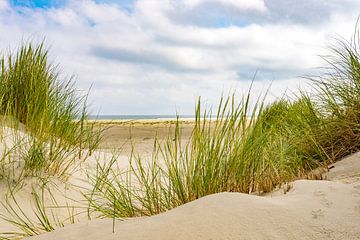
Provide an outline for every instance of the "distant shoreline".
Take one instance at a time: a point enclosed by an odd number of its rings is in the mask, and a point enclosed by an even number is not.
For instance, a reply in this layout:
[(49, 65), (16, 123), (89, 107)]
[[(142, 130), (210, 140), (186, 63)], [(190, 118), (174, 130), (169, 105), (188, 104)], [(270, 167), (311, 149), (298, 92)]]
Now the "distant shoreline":
[(130, 126), (139, 125), (155, 125), (164, 126), (168, 124), (176, 124), (174, 123), (179, 122), (182, 124), (192, 124), (195, 122), (195, 118), (178, 118), (180, 119), (172, 118), (159, 118), (155, 119), (156, 118), (152, 119), (90, 119), (86, 120), (86, 122), (90, 123), (94, 122), (98, 124), (105, 125), (132, 125)]
[(188, 120), (195, 119), (195, 116), (193, 115), (178, 115), (180, 116), (174, 115), (90, 115), (88, 119), (91, 120), (101, 120), (99, 121), (106, 120), (154, 120), (176, 120), (178, 116), (179, 118), (180, 119), (184, 119)]

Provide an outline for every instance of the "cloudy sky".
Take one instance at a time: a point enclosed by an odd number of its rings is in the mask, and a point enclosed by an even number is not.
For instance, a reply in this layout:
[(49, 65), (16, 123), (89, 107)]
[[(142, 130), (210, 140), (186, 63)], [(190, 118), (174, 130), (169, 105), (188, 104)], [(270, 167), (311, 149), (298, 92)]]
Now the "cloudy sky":
[(253, 91), (257, 94), (264, 91), (272, 84), (269, 96), (270, 100), (281, 96), (285, 90), (293, 91), (299, 87), (307, 87), (301, 76), (317, 72), (316, 68), (324, 65), (319, 55), (326, 54), (326, 47), (338, 34), (347, 39), (351, 37), (357, 17), (360, 13), (360, 0), (178, 0), (0, 0), (0, 45), (2, 54), (14, 49), (23, 41), (40, 41), (45, 38), (51, 52), (51, 61), (60, 65), (63, 76), (75, 75), (78, 89), (87, 89), (92, 85), (90, 100), (93, 111), (102, 114), (172, 114), (176, 112), (183, 114), (192, 114), (196, 98), (201, 95), (206, 105), (215, 104), (222, 93), (228, 93), (236, 90), (239, 95), (246, 91), (257, 70)]

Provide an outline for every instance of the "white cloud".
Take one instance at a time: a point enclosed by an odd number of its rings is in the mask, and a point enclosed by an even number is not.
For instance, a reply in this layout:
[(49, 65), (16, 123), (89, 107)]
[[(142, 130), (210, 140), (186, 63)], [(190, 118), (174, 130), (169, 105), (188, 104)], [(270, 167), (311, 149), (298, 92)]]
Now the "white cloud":
[(3, 10), (8, 8), (9, 6), (8, 2), (5, 0), (1, 0), (0, 3), (0, 10)]
[(266, 7), (264, 1), (265, 0), (184, 0), (184, 4), (189, 7), (193, 7), (197, 6), (201, 4), (210, 3), (217, 3), (221, 4), (225, 6), (234, 7), (240, 10), (249, 10), (266, 11)]
[[(330, 9), (325, 21), (320, 23), (306, 24), (290, 21), (250, 22), (244, 25), (233, 24), (216, 28), (200, 26), (175, 21), (170, 17), (179, 11), (179, 1), (167, 0), (162, 1), (138, 0), (130, 12), (114, 4), (100, 4), (93, 1), (70, 1), (62, 8), (36, 9), (17, 9), (9, 6), (8, 1), (0, 1), (0, 49), (16, 48), (21, 41), (31, 39), (39, 42), (46, 36), (46, 41), (51, 47), (51, 58), (62, 66), (64, 74), (76, 74), (79, 87), (86, 88), (94, 83), (90, 99), (95, 110), (101, 108), (103, 114), (170, 114), (178, 110), (182, 113), (192, 113), (194, 101), (201, 94), (208, 104), (215, 103), (222, 92), (226, 93), (230, 90), (246, 91), (256, 70), (260, 70), (253, 88), (256, 93), (264, 90), (272, 82), (271, 98), (280, 97), (285, 89), (295, 90), (303, 81), (298, 76), (311, 72), (313, 67), (319, 67), (322, 63), (317, 55), (325, 52), (325, 46), (337, 32), (348, 39), (353, 31), (357, 13), (354, 6), (350, 6), (344, 11), (344, 6)], [(209, 4), (214, 3), (233, 7), (245, 12), (255, 10), (264, 16), (271, 13), (264, 2), (259, 0), (247, 1), (223, 0), (209, 1), (201, 0), (185, 1), (181, 3), (193, 9), (200, 5), (205, 8)], [(340, 6), (339, 1), (331, 0), (332, 6)], [(301, 16), (306, 17), (307, 12), (300, 12)], [(180, 11), (190, 11), (183, 7)]]

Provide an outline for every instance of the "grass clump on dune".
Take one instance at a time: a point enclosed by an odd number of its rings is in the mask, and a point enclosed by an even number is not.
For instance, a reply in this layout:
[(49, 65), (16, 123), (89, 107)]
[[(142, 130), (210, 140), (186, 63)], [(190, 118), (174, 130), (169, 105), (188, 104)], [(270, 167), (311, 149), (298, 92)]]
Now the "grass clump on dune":
[(2, 122), (3, 126), (7, 126), (26, 131), (27, 135), (20, 136), (14, 131), (18, 141), (23, 143), (17, 149), (20, 154), (21, 161), (23, 161), (26, 175), (35, 175), (43, 170), (51, 175), (63, 175), (78, 158), (86, 157), (86, 151), (83, 155), (83, 149), (89, 149), (88, 154), (95, 149), (100, 139), (100, 132), (94, 131), (93, 125), (85, 122), (87, 118), (86, 95), (80, 96), (75, 89), (73, 79), (65, 80), (60, 78), (56, 67), (48, 63), (48, 53), (43, 44), (34, 45), (30, 43), (19, 48), (17, 52), (2, 57), (0, 61), (1, 68), (0, 75), (0, 114), (4, 116)]
[[(233, 98), (221, 99), (216, 119), (211, 119), (211, 112), (202, 111), (198, 102), (195, 113), (195, 125), (189, 141), (185, 143), (181, 138), (181, 123), (177, 121), (175, 132), (163, 143), (155, 141), (153, 155), (149, 161), (134, 153), (130, 156), (130, 169), (118, 169), (114, 160), (106, 165), (99, 165), (97, 173), (91, 177), (94, 187), (86, 196), (92, 209), (100, 212), (107, 217), (128, 217), (157, 214), (206, 195), (226, 191), (250, 193), (256, 192), (261, 193), (271, 191), (275, 187), (298, 178), (305, 177), (315, 169), (321, 167), (325, 170), (327, 165), (347, 155), (360, 150), (360, 40), (357, 31), (351, 42), (340, 40), (330, 48), (333, 54), (325, 58), (329, 65), (321, 76), (311, 79), (312, 89), (308, 94), (302, 93), (292, 101), (284, 98), (267, 105), (262, 100), (258, 100), (250, 111), (250, 92), (237, 104)], [(310, 176), (316, 178), (321, 176)]]
[(359, 151), (360, 147), (360, 45), (360, 38), (357, 24), (355, 33), (350, 42), (343, 39), (338, 39), (336, 43), (330, 47), (332, 55), (324, 57), (328, 64), (324, 74), (316, 78), (312, 78), (317, 94), (315, 100), (319, 109), (324, 117), (324, 124), (321, 135), (319, 134), (318, 139), (328, 157), (334, 161), (354, 152)]
[[(78, 221), (78, 216), (81, 212), (79, 207), (71, 206), (66, 202), (64, 206), (59, 204), (52, 191), (53, 188), (47, 185), (49, 183), (43, 182), (42, 185), (32, 188), (30, 197), (26, 203), (17, 198), (16, 189), (11, 189), (1, 204), (3, 209), (0, 213), (0, 218), (12, 226), (11, 230), (4, 232), (0, 232), (0, 239), (3, 240), (20, 239), (52, 231), (56, 229), (61, 228), (69, 224), (73, 224)], [(66, 209), (66, 214), (60, 212), (61, 209)], [(29, 202), (31, 204), (32, 210), (29, 209)]]
[(91, 192), (85, 195), (89, 201), (90, 208), (102, 212), (105, 217), (130, 217), (155, 214), (166, 211), (175, 207), (207, 195), (225, 191), (251, 193), (256, 192), (261, 193), (271, 191), (274, 187), (304, 175), (306, 172), (324, 164), (326, 159), (316, 141), (312, 130), (321, 120), (310, 99), (305, 96), (294, 102), (282, 100), (265, 107), (262, 101), (258, 101), (250, 111), (250, 93), (236, 105), (234, 97), (221, 100), (215, 120), (210, 118), (211, 113), (202, 112), (200, 102), (196, 106), (195, 124), (190, 140), (184, 143), (181, 137), (181, 124), (178, 120), (174, 133), (163, 144), (155, 140), (154, 151), (150, 162), (134, 152), (130, 158), (130, 170), (117, 168), (116, 159), (105, 165), (99, 165), (97, 175), (89, 177), (93, 182), (94, 187)]
[[(43, 44), (34, 45), (30, 43), (19, 48), (17, 52), (0, 57), (0, 138), (1, 142), (0, 149), (0, 184), (8, 184), (10, 193), (1, 200), (1, 207), (0, 219), (14, 227), (14, 231), (0, 233), (0, 239), (17, 239), (38, 234), (55, 229), (74, 222), (75, 206), (59, 206), (48, 188), (46, 195), (43, 188), (40, 196), (36, 190), (41, 184), (37, 181), (50, 180), (49, 176), (54, 175), (63, 179), (70, 174), (69, 170), (75, 169), (78, 164), (86, 159), (97, 147), (102, 136), (103, 127), (95, 126), (95, 122), (87, 122), (87, 116), (86, 95), (82, 95), (76, 90), (72, 79), (61, 79), (56, 67), (48, 63), (48, 53)], [(23, 203), (19, 203), (11, 186), (15, 186), (17, 190), (29, 184), (34, 187), (30, 198), (31, 200), (32, 212), (29, 204), (24, 208)], [(59, 215), (57, 209), (65, 208), (69, 213), (67, 217)], [(36, 179), (26, 179), (27, 176), (36, 176)]]

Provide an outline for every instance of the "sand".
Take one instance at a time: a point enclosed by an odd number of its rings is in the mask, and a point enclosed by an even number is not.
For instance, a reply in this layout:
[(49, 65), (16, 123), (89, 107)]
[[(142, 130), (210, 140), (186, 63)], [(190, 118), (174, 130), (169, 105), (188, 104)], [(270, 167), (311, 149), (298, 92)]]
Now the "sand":
[[(100, 125), (105, 126), (107, 128), (104, 133), (104, 137), (99, 147), (103, 151), (111, 152), (114, 148), (120, 149), (120, 153), (123, 155), (129, 155), (134, 144), (137, 151), (143, 153), (151, 153), (152, 151), (155, 137), (161, 141), (165, 139), (174, 132), (175, 122), (174, 120), (119, 120), (110, 122), (106, 121), (100, 121)], [(181, 123), (182, 138), (186, 141), (190, 136), (195, 122), (188, 120), (182, 120)]]
[[(83, 221), (54, 231), (29, 238), (33, 240), (51, 239), (55, 240), (76, 239), (102, 240), (109, 239), (125, 239), (129, 240), (152, 239), (162, 240), (169, 239), (258, 239), (360, 239), (360, 153), (356, 153), (330, 166), (330, 171), (323, 177), (327, 180), (299, 180), (289, 184), (290, 189), (280, 189), (264, 196), (259, 196), (236, 193), (221, 193), (207, 196), (156, 216), (130, 219), (122, 221), (116, 220), (113, 234), (113, 219), (102, 219), (90, 221)], [(81, 168), (91, 172), (95, 168), (96, 160), (108, 161), (112, 155), (108, 152), (120, 142), (126, 147), (119, 157), (120, 166), (126, 167), (127, 155), (131, 149), (129, 141), (129, 124), (117, 124), (111, 129), (107, 130), (105, 140), (102, 144), (102, 151), (95, 152)], [(136, 139), (138, 151), (150, 151), (153, 143), (151, 139), (155, 134), (162, 139), (166, 136), (169, 128), (168, 123), (144, 124), (132, 124), (132, 139)], [(59, 189), (66, 189), (67, 196), (73, 198), (82, 197), (72, 189), (67, 185), (79, 185), (86, 188), (84, 181), (85, 174), (79, 170), (70, 177), (67, 184), (56, 182)], [(17, 196), (20, 204), (25, 210), (30, 212), (29, 198), (31, 191), (32, 179), (28, 179), (28, 183), (20, 190)], [(0, 220), (0, 232), (13, 229)], [(2, 200), (7, 186), (0, 184), (0, 198)], [(63, 192), (59, 190), (55, 196), (60, 202), (64, 199)], [(191, 122), (184, 131), (190, 134)], [(0, 205), (0, 214), (2, 210)]]
[[(51, 177), (45, 181), (52, 183), (47, 184), (55, 198), (60, 206), (73, 205), (87, 208), (86, 204), (79, 204), (78, 200), (83, 201), (83, 197), (80, 191), (86, 192), (93, 187), (89, 184), (87, 174), (93, 174), (96, 170), (97, 162), (102, 164), (110, 161), (114, 155), (117, 157), (117, 165), (123, 169), (128, 169), (129, 165), (129, 157), (133, 147), (137, 153), (142, 154), (145, 160), (152, 154), (155, 135), (159, 141), (165, 140), (169, 132), (174, 130), (174, 120), (138, 120), (134, 121), (126, 120), (120, 120), (122, 121), (104, 122), (99, 123), (110, 127), (104, 132), (104, 137), (99, 150), (94, 152), (91, 157), (87, 158), (84, 162), (79, 161), (79, 165), (75, 166), (71, 176), (64, 181), (60, 180), (55, 177)], [(0, 215), (5, 212), (4, 208), (2, 204), (10, 193), (9, 188), (15, 188), (15, 196), (20, 208), (35, 222), (37, 222), (36, 216), (34, 215), (32, 202), (33, 198), (32, 191), (34, 187), (38, 193), (42, 193), (39, 185), (42, 185), (41, 179), (28, 177), (18, 185), (18, 179), (2, 180), (0, 174)], [(14, 129), (6, 126), (0, 129), (3, 137), (0, 137), (0, 156), (4, 155), (7, 149), (11, 149), (15, 145), (14, 136), (18, 134), (23, 138), (27, 137), (23, 127), (14, 134)], [(193, 125), (193, 121), (182, 121), (182, 133), (185, 141), (190, 135)], [(6, 232), (18, 230), (0, 217), (0, 234)], [(68, 219), (68, 211), (65, 207), (54, 210), (60, 219)], [(46, 206), (53, 206), (49, 194), (45, 194), (45, 201)], [(80, 221), (87, 219), (86, 214), (78, 214), (75, 218)], [(20, 175), (21, 166), (14, 171)], [(11, 159), (17, 159), (16, 154), (12, 154)], [(84, 212), (83, 208), (75, 212)]]
[(99, 220), (72, 225), (49, 233), (30, 238), (34, 240), (51, 239), (55, 240), (66, 239), (70, 240), (75, 239), (101, 240), (110, 239), (125, 239), (129, 240), (152, 239), (160, 240), (165, 239), (252, 239), (360, 239), (360, 154), (357, 153), (333, 165), (330, 171), (326, 176), (328, 180), (299, 180), (292, 183), (290, 190), (286, 193), (280, 190), (264, 196), (259, 196), (236, 193), (221, 193), (208, 196), (197, 200), (156, 216), (115, 222), (115, 233), (112, 232), (112, 220)]

